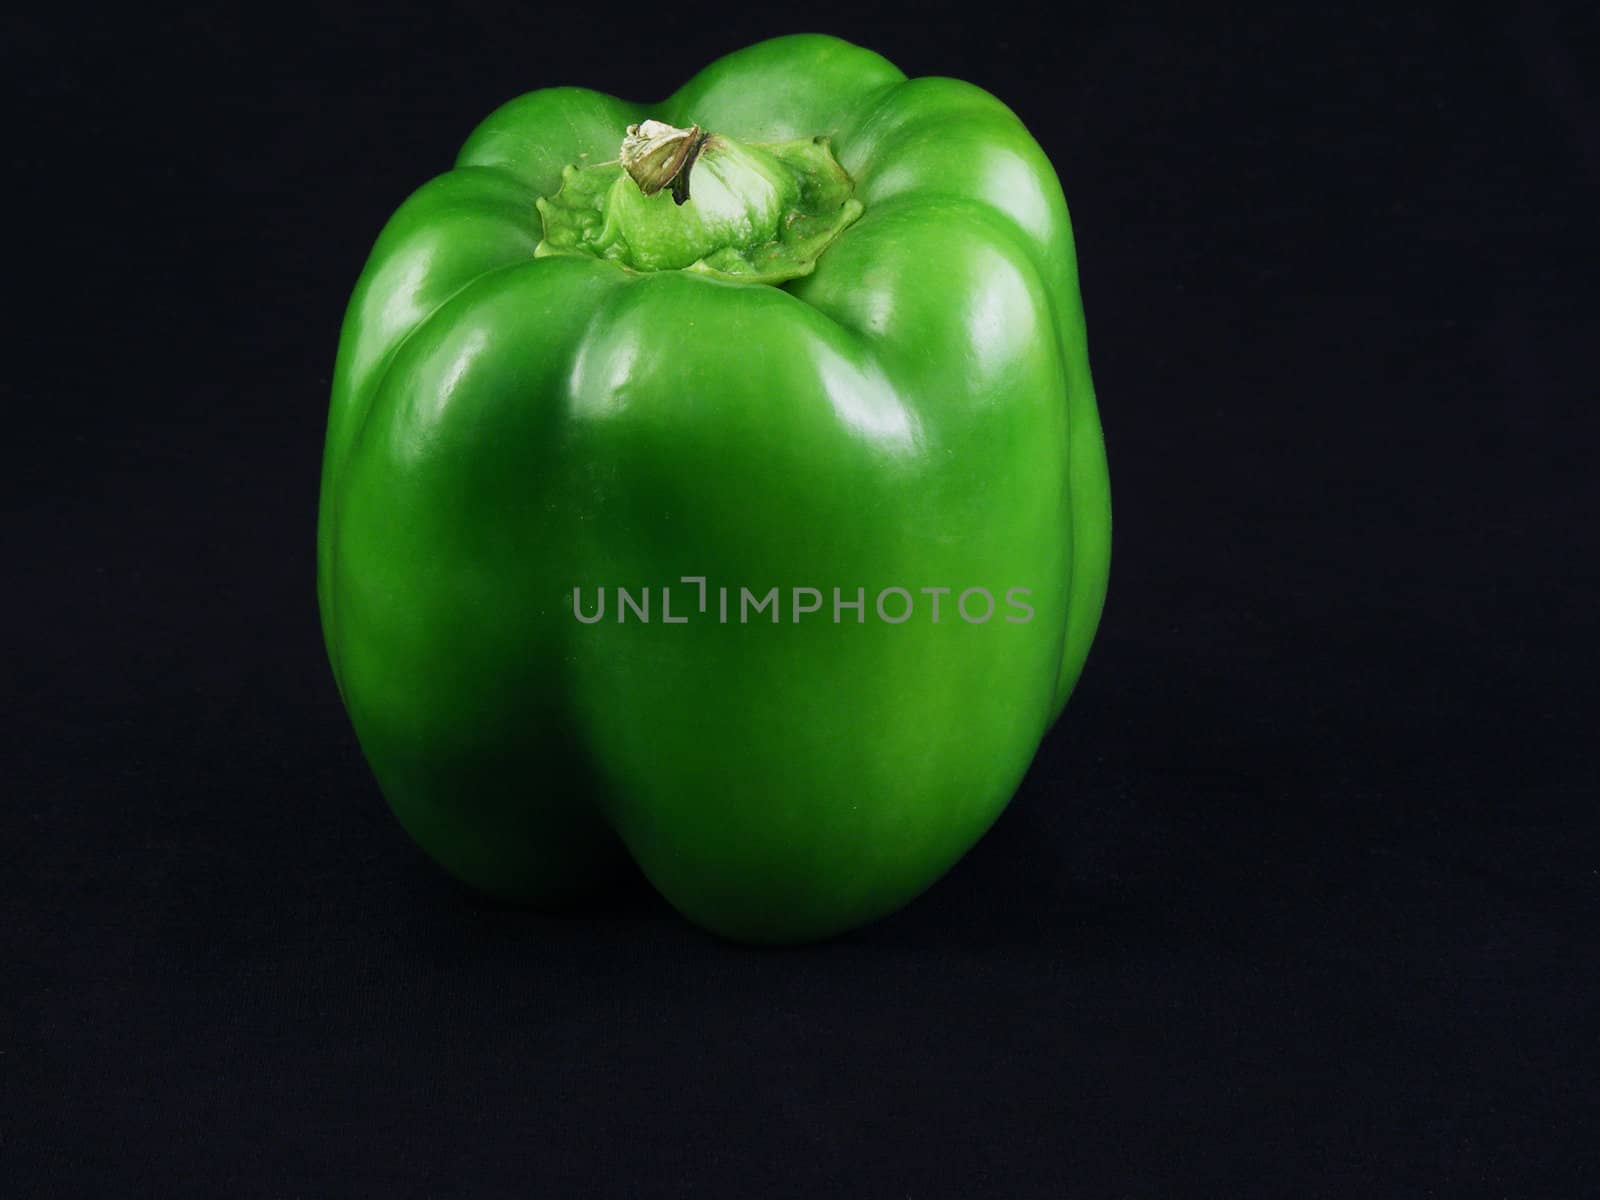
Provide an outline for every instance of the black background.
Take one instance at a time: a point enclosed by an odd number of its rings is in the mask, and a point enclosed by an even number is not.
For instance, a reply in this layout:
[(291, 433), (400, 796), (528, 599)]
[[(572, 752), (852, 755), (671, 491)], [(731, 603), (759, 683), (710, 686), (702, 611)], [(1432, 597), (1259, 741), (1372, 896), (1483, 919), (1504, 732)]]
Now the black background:
[[(1067, 4), (1049, 27), (1000, 5), (675, 8), (650, 19), (608, 5), (468, 4), (415, 9), (45, 13), (8, 19), (11, 295), (4, 518), (9, 621), (0, 1188), (10, 1195), (972, 1194), (1567, 1197), (1600, 1193), (1594, 1124), (1597, 909), (1595, 347), (1600, 344), (1600, 87), (1586, 6), (1384, 7), (1379, 15)], [(1072, 209), (1118, 518), (1111, 598), (1084, 680), (1007, 815), (951, 875), (902, 914), (830, 944), (795, 951), (740, 950), (695, 931), (643, 889), (602, 912), (552, 919), (487, 907), (448, 882), (400, 833), (363, 765), (324, 664), (313, 597), (314, 514), (328, 380), (343, 303), (382, 222), (498, 102), (544, 84), (663, 96), (710, 59), (767, 35), (831, 31), (881, 51), (908, 72), (969, 78), (1016, 108), (1058, 165)]]

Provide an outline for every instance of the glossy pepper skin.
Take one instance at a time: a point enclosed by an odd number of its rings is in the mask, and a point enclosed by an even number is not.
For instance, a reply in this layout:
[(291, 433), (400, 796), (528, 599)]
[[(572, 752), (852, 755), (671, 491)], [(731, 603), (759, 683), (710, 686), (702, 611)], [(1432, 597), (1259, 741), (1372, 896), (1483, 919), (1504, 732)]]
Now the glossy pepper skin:
[[(549, 907), (595, 893), (634, 861), (680, 913), (733, 940), (779, 943), (825, 938), (896, 910), (928, 887), (976, 842), (1004, 808), (1080, 673), (1101, 612), (1110, 557), (1109, 491), (1066, 206), (1051, 165), (1016, 116), (980, 88), (945, 78), (908, 79), (882, 57), (834, 38), (806, 35), (765, 41), (710, 65), (665, 102), (638, 105), (575, 87), (532, 92), (498, 109), (469, 137), (454, 169), (420, 188), (388, 222), (356, 287), (341, 336), (328, 427), (319, 524), (319, 597), (329, 658), (364, 752), (401, 824), (446, 870), (508, 900)], [(736, 282), (685, 269), (640, 270), (584, 253), (536, 254), (566, 167), (615, 160), (625, 129), (648, 118), (761, 146), (820, 138), (846, 173), (861, 211), (800, 274), (780, 282)], [(1026, 589), (1032, 620), (970, 623), (954, 611), (959, 591)], [(575, 620), (574, 587), (591, 613), (599, 589), (651, 589), (656, 620)], [(720, 587), (781, 590), (782, 621), (714, 620)], [(873, 598), (892, 586), (911, 592), (915, 616), (896, 625), (877, 618)], [(822, 612), (792, 621), (790, 588), (820, 590)], [(659, 590), (667, 587), (687, 623), (662, 623)], [(831, 620), (833, 588), (867, 605)], [(711, 592), (705, 616), (684, 577), (704, 577)], [(950, 587), (937, 622), (921, 588)]]

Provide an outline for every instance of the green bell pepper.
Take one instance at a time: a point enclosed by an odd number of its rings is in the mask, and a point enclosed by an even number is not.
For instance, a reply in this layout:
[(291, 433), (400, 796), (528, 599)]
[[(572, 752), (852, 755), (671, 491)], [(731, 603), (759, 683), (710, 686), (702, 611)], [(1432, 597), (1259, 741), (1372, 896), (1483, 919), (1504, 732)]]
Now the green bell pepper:
[(441, 865), (467, 883), (513, 901), (548, 907), (593, 894), (635, 862), (679, 912), (738, 941), (793, 942), (828, 936), (897, 910), (943, 874), (997, 819), (1078, 677), (1101, 613), (1109, 563), (1110, 503), (1067, 210), (1052, 166), (1013, 112), (978, 87), (946, 78), (909, 79), (879, 55), (827, 36), (778, 37), (720, 59), (661, 104), (635, 104), (576, 87), (534, 91), (499, 108), (470, 136), (454, 167), (410, 197), (383, 230), (349, 303), (333, 383), (319, 515), (319, 602), (332, 669), (366, 757), (401, 824)]

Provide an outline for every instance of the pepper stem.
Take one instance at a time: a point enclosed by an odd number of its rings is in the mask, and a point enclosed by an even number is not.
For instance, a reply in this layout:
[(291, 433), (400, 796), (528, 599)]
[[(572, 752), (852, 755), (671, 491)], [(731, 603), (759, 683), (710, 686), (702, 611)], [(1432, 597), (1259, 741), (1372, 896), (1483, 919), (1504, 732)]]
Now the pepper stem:
[[(823, 250), (863, 211), (850, 179), (832, 156), (824, 136), (748, 145), (719, 134), (707, 136), (697, 125), (684, 130), (655, 120), (631, 126), (616, 161), (563, 169), (561, 189), (536, 201), (544, 233), (534, 255), (579, 254), (607, 259), (632, 272), (684, 270), (742, 282), (778, 284), (810, 273)], [(686, 204), (692, 169), (695, 202)]]
[(660, 121), (649, 119), (628, 127), (619, 154), (619, 163), (645, 196), (651, 196), (670, 185), (675, 203), (681, 206), (689, 199), (689, 176), (701, 149), (709, 136), (696, 124), (685, 130)]

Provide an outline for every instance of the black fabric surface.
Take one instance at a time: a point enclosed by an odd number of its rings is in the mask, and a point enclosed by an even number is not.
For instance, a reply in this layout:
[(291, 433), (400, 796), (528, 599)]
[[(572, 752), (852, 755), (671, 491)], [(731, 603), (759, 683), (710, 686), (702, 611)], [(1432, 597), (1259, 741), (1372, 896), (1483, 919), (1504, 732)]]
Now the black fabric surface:
[[(1600, 345), (1600, 86), (1587, 7), (1531, 3), (1480, 16), (1447, 4), (1337, 13), (1064, 6), (1050, 34), (1022, 9), (815, 6), (631, 13), (504, 4), (312, 11), (34, 11), (6, 38), (14, 364), (5, 382), (8, 666), (0, 1031), (0, 1196), (519, 1195), (1586, 1196), (1600, 1194), (1596, 1123), (1597, 912), (1595, 347)], [(1117, 514), (1112, 592), (1085, 678), (1006, 816), (950, 876), (901, 914), (824, 946), (753, 952), (699, 934), (641, 886), (601, 911), (554, 919), (486, 906), (447, 881), (401, 834), (363, 764), (322, 655), (314, 598), (314, 516), (328, 380), (343, 304), (381, 223), (497, 103), (557, 82), (661, 96), (715, 56), (766, 36), (813, 28), (876, 48), (911, 74), (952, 74), (993, 90), (1025, 119), (1058, 166), (1072, 208)]]

